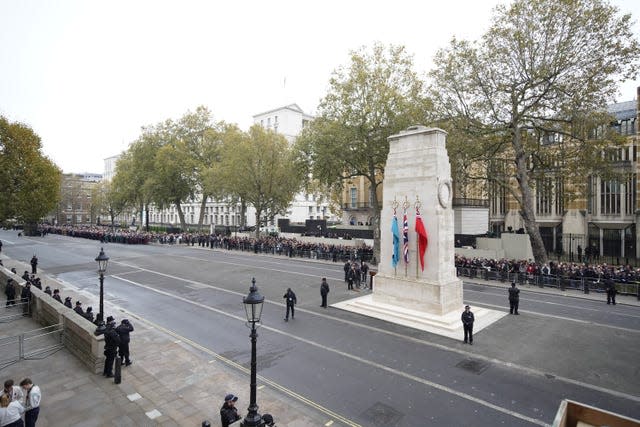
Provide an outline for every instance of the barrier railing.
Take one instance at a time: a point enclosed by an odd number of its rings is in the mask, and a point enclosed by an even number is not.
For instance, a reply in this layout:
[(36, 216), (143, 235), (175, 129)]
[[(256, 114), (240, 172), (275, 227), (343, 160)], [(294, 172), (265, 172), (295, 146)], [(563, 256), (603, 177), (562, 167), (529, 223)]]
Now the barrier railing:
[(6, 323), (22, 317), (27, 303), (18, 302), (14, 304), (6, 306), (0, 306), (0, 323)]
[[(506, 272), (485, 268), (479, 268), (459, 266), (455, 268), (459, 277), (467, 277), (471, 279), (479, 279), (489, 281), (497, 281), (509, 283), (514, 281), (519, 285), (529, 285), (541, 287), (548, 287), (557, 288), (563, 290), (577, 290), (585, 293), (594, 292), (602, 293), (606, 291), (606, 285), (604, 279), (591, 277), (581, 277), (553, 275), (539, 275), (516, 272)], [(636, 282), (624, 282), (614, 280), (618, 295), (628, 295), (637, 296), (640, 300), (640, 283)]]
[(0, 370), (21, 360), (39, 359), (43, 358), (64, 347), (63, 340), (63, 324), (57, 324), (37, 329), (18, 335), (0, 338)]

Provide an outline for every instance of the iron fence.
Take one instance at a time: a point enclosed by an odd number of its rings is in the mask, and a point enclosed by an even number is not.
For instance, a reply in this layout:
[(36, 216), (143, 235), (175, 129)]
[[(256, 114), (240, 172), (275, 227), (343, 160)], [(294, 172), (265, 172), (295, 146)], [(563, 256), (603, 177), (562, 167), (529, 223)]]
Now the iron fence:
[[(603, 294), (606, 290), (605, 280), (595, 277), (578, 277), (567, 275), (539, 275), (515, 272), (507, 272), (486, 268), (458, 267), (456, 267), (458, 277), (467, 277), (471, 279), (479, 279), (489, 281), (499, 281), (505, 283), (509, 283), (514, 281), (520, 285), (530, 285), (542, 288), (547, 287), (556, 288), (562, 290), (572, 290), (587, 293), (594, 292)], [(636, 282), (626, 282), (614, 281), (618, 295), (629, 295), (636, 296), (640, 301), (640, 283)]]
[(63, 348), (63, 328), (62, 324), (56, 324), (26, 332), (18, 335), (0, 338), (0, 370), (21, 360), (39, 359), (46, 357)]
[(28, 308), (26, 302), (18, 302), (12, 305), (0, 306), (0, 323), (5, 323), (10, 322), (18, 318), (22, 317), (25, 309)]

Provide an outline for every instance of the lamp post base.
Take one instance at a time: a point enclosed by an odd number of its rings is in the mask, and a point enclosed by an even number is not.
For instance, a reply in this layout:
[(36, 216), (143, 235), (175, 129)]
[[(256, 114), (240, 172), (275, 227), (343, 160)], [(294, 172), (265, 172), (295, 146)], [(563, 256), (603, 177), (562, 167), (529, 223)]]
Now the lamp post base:
[(104, 322), (102, 320), (98, 325), (95, 331), (94, 330), (94, 335), (98, 336), (104, 334), (106, 330), (106, 326)]

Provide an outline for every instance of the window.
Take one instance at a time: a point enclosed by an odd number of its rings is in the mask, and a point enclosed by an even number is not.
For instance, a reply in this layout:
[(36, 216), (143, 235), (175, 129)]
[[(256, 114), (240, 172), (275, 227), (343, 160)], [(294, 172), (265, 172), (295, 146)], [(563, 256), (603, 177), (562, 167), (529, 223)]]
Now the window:
[(600, 213), (605, 215), (616, 214), (620, 214), (621, 196), (621, 187), (619, 182), (615, 180), (601, 180), (600, 185)]
[(634, 215), (636, 208), (636, 196), (637, 174), (628, 174), (627, 179), (625, 183), (625, 214), (630, 215)]
[(491, 212), (491, 216), (500, 216), (506, 214), (506, 193), (505, 188), (498, 183), (494, 181), (490, 181), (489, 186), (489, 192)]
[(313, 207), (311, 206), (309, 206), (308, 209), (309, 212), (307, 213), (312, 214), (313, 212)]
[(536, 179), (536, 214), (541, 215), (548, 215), (552, 213), (553, 192), (552, 183), (552, 178), (542, 178), (540, 179)]
[(278, 122), (278, 116), (276, 115), (274, 119), (274, 123), (277, 124)]
[(357, 206), (357, 189), (354, 187), (353, 186), (350, 190), (350, 203), (352, 208), (356, 208)]

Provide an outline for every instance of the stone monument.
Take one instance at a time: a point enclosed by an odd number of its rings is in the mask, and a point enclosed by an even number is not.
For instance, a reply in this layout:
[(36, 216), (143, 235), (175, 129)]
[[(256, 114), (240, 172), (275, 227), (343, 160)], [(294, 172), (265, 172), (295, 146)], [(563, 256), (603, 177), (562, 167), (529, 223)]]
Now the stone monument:
[[(389, 137), (390, 149), (385, 169), (381, 218), (380, 260), (372, 294), (335, 304), (336, 307), (400, 324), (455, 338), (462, 338), (462, 326), (460, 318), (464, 306), (462, 281), (457, 278), (454, 262), (454, 215), (452, 205), (452, 191), (451, 170), (446, 147), (446, 132), (440, 129), (414, 126), (397, 134)], [(507, 314), (472, 306), (475, 316), (474, 333)], [(423, 258), (424, 270), (421, 265), (418, 247), (418, 235), (415, 229), (418, 210), (426, 231), (427, 243)], [(399, 258), (394, 264), (394, 234), (391, 229), (396, 216), (399, 232)], [(404, 220), (405, 212), (407, 219), (406, 235), (409, 239), (405, 256), (404, 244)]]

